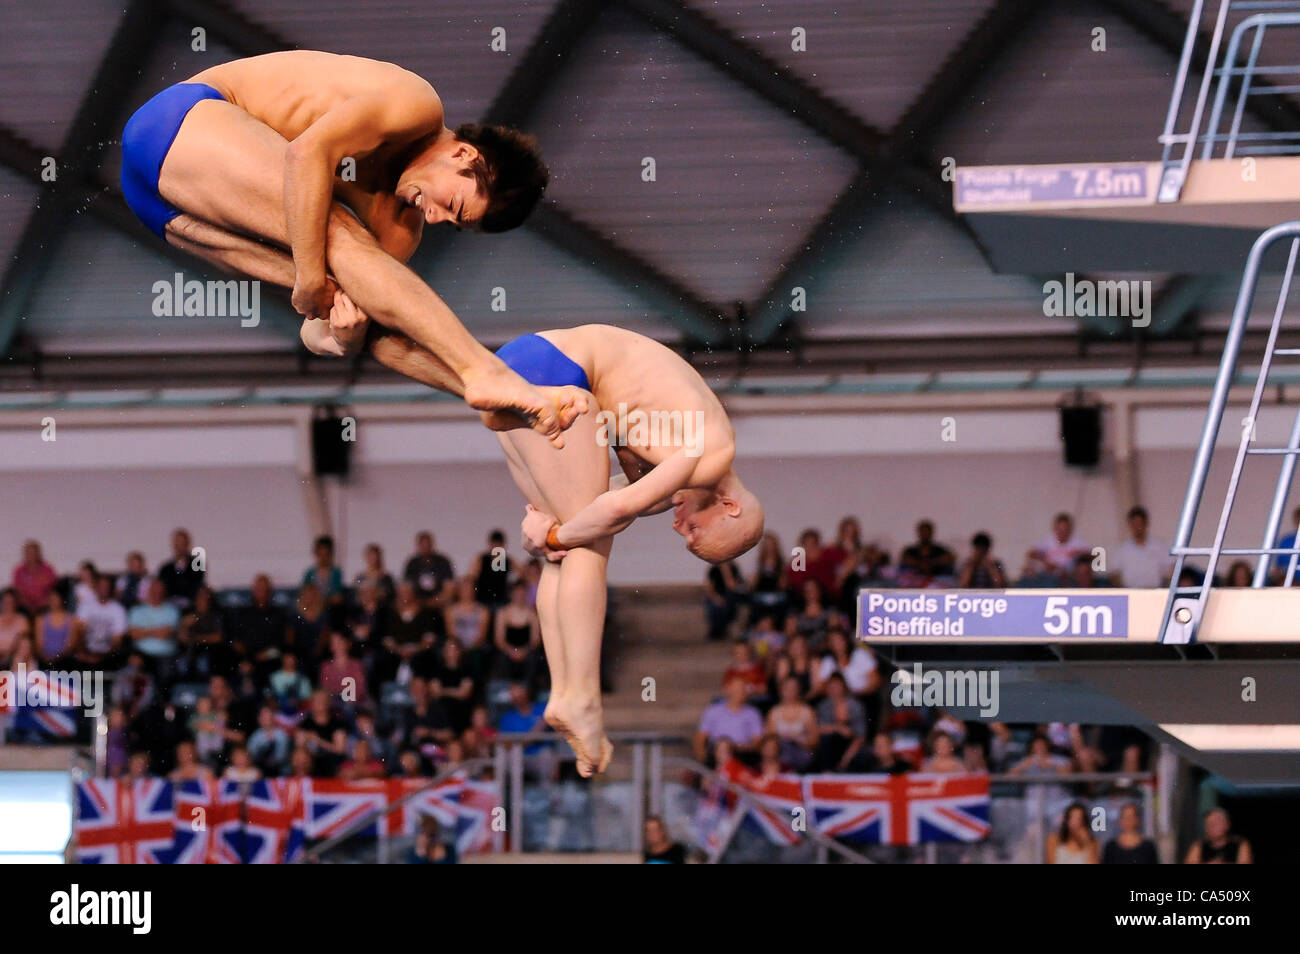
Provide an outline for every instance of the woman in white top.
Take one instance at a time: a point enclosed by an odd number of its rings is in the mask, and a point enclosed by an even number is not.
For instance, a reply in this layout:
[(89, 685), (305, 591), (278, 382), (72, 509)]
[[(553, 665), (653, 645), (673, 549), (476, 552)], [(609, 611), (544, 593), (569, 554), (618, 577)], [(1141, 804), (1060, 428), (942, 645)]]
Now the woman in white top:
[(1088, 825), (1087, 810), (1081, 802), (1074, 802), (1065, 810), (1059, 830), (1049, 834), (1046, 851), (1047, 864), (1099, 864), (1100, 858), (1099, 846)]
[(831, 675), (837, 672), (844, 677), (847, 687), (853, 695), (860, 696), (872, 693), (879, 687), (880, 679), (874, 654), (868, 649), (860, 646), (851, 648), (847, 635), (842, 628), (836, 626), (831, 629), (827, 637), (827, 652), (822, 657), (814, 676), (813, 696), (822, 694), (824, 685)]

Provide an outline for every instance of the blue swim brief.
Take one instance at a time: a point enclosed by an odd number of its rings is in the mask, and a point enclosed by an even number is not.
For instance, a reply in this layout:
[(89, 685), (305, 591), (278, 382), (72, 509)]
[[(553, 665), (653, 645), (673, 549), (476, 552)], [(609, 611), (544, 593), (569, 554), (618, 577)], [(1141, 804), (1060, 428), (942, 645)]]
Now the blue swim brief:
[(510, 341), (497, 350), (496, 354), (509, 367), (530, 383), (537, 386), (576, 386), (586, 390), (591, 390), (587, 375), (582, 367), (562, 353), (553, 343), (535, 334), (527, 334)]
[(164, 160), (189, 110), (200, 101), (207, 99), (225, 99), (215, 88), (201, 83), (184, 83), (171, 86), (156, 95), (137, 110), (126, 124), (122, 137), (121, 187), (127, 204), (147, 227), (161, 237), (165, 237), (164, 225), (183, 212), (164, 200), (158, 192), (159, 177)]

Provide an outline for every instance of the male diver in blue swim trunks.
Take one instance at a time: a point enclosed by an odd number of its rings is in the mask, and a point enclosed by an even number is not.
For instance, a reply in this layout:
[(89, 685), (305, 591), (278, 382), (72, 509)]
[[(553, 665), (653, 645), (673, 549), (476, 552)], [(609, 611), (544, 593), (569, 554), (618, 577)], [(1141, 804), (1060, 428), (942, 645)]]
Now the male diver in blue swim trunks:
[(548, 400), (481, 346), (439, 297), (406, 266), (426, 225), (445, 223), (492, 232), (516, 228), (531, 212), (546, 185), (547, 173), (532, 140), (510, 129), (469, 125), (448, 129), (439, 97), (425, 80), (390, 63), (313, 51), (291, 51), (233, 61), (211, 68), (156, 95), (130, 119), (122, 136), (122, 190), (129, 205), (150, 229), (167, 241), (227, 270), (292, 289), (292, 306), (304, 316), (303, 341), (318, 353), (345, 353), (323, 321), (344, 295), (376, 323), (372, 341), (350, 342), (352, 348), (366, 347), (383, 363), (406, 351), (408, 339), (439, 358), (445, 368), (435, 384), (502, 421), (511, 415), (561, 444), (560, 433), (576, 413), (570, 392), (553, 393)]
[[(673, 509), (673, 527), (693, 554), (714, 563), (737, 557), (755, 544), (763, 532), (763, 509), (734, 472), (735, 434), (722, 405), (695, 369), (668, 348), (634, 332), (606, 325), (589, 325), (522, 336), (502, 347), (497, 355), (546, 394), (553, 388), (577, 387), (590, 399), (566, 434), (566, 445), (557, 451), (540, 435), (523, 428), (502, 431), (499, 435), (513, 477), (529, 504), (522, 528), (527, 549), (546, 558), (536, 598), (553, 691), (543, 718), (569, 741), (578, 757), (578, 771), (585, 776), (605, 769), (613, 750), (604, 734), (599, 674), (600, 649), (605, 616), (606, 568), (614, 536), (639, 517)], [(404, 353), (393, 355), (392, 366), (421, 380), (434, 380), (442, 373), (435, 357), (411, 344)], [(330, 316), (336, 334), (346, 340), (367, 322), (346, 300)], [(613, 446), (622, 474), (611, 481), (609, 448)], [(489, 414), (482, 415), (489, 427), (498, 427)]]

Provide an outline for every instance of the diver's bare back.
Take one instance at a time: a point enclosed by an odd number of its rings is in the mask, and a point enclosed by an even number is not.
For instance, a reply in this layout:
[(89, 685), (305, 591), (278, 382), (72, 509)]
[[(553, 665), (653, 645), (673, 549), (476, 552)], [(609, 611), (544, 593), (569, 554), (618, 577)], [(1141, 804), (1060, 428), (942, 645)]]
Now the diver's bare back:
[(225, 98), (291, 141), (334, 106), (360, 94), (386, 90), (396, 82), (418, 81), (428, 87), (426, 81), (394, 64), (365, 58), (317, 51), (302, 50), (273, 53), (231, 61), (205, 70), (187, 81), (206, 83), (220, 92)]
[[(629, 415), (633, 412), (681, 412), (685, 415), (703, 411), (701, 441), (703, 456), (691, 485), (707, 485), (730, 468), (734, 455), (734, 431), (724, 408), (698, 372), (671, 349), (645, 336), (610, 325), (591, 324), (567, 329), (548, 330), (540, 334), (587, 371), (592, 393), (601, 409), (616, 415), (623, 406)], [(639, 444), (629, 440), (628, 450), (654, 466), (677, 452), (680, 448), (657, 443)], [(634, 428), (627, 436), (635, 437)]]

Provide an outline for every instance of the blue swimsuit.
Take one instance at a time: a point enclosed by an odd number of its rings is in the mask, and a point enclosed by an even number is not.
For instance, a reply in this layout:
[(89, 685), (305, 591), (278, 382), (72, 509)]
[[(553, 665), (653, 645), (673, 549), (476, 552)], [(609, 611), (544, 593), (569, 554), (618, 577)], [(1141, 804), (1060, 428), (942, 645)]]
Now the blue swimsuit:
[(164, 225), (183, 212), (164, 200), (159, 193), (158, 186), (162, 164), (189, 110), (200, 101), (207, 99), (225, 99), (215, 88), (201, 83), (185, 83), (171, 86), (156, 95), (137, 110), (125, 126), (122, 137), (121, 187), (127, 204), (142, 222), (160, 237), (164, 237)]
[(587, 375), (583, 368), (564, 354), (551, 342), (536, 334), (526, 334), (503, 345), (496, 353), (504, 363), (531, 384), (538, 386), (576, 386), (589, 391), (590, 385)]

